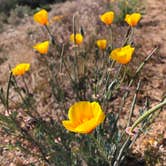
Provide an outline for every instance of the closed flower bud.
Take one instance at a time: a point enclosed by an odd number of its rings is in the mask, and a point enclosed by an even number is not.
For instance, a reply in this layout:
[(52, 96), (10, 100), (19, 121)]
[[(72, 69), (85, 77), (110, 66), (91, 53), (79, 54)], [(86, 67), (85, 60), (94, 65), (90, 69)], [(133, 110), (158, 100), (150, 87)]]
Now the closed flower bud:
[(96, 41), (96, 45), (97, 45), (99, 49), (105, 50), (107, 45), (107, 40), (103, 39), (99, 40)]
[(70, 41), (78, 45), (80, 45), (83, 41), (83, 36), (79, 33), (74, 34), (76, 35), (72, 34), (70, 36)]

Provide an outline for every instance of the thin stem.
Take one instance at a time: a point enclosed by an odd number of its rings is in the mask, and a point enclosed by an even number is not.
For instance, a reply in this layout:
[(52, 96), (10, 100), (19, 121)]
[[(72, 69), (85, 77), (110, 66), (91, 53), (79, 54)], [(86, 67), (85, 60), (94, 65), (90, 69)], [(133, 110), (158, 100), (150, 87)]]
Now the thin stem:
[(105, 65), (107, 65), (107, 58), (105, 58), (105, 52), (106, 51), (102, 50), (102, 60), (101, 69), (104, 69)]
[(74, 82), (74, 80), (71, 75), (69, 70), (64, 60), (63, 62), (64, 66), (71, 81)]
[(6, 107), (8, 114), (9, 112), (9, 92), (11, 83), (12, 73), (13, 72), (10, 72), (10, 76), (9, 77), (7, 89), (6, 98)]
[(128, 124), (127, 122), (127, 127), (129, 127), (131, 122), (131, 120), (135, 106), (136, 102), (137, 95), (141, 84), (141, 83), (140, 79), (139, 82), (138, 82), (136, 90), (132, 103), (129, 115)]
[(112, 27), (110, 25), (110, 30), (111, 42), (111, 51), (113, 48), (113, 34)]
[(144, 120), (150, 115), (159, 109), (166, 105), (166, 98), (165, 100), (152, 108), (147, 111), (135, 121), (131, 128), (131, 131), (133, 131), (136, 126)]
[(134, 31), (134, 27), (131, 27), (131, 32), (128, 40), (128, 44), (130, 44), (131, 45), (133, 41)]
[[(20, 97), (23, 103), (24, 102), (25, 103), (27, 107), (26, 107), (28, 111), (26, 112), (27, 114), (35, 119), (36, 119), (35, 116), (32, 115), (31, 110), (35, 110), (33, 106), (29, 103), (29, 101), (25, 99), (21, 93), (20, 88), (18, 85), (16, 80), (14, 76), (12, 74), (12, 77), (14, 81), (14, 86), (15, 90), (18, 94)], [(34, 112), (36, 113), (38, 117), (40, 117), (39, 113), (36, 111)], [(31, 108), (32, 109), (29, 108), (30, 106)]]
[(60, 73), (62, 73), (62, 69), (63, 61), (64, 50), (64, 46), (63, 44), (61, 53), (60, 58)]
[(104, 81), (106, 77), (105, 89), (104, 87), (103, 94), (104, 97), (104, 93), (105, 94), (107, 90), (107, 86), (110, 80), (110, 77), (111, 71), (113, 68), (116, 62), (116, 61), (113, 60), (111, 63), (111, 65), (109, 71), (108, 70), (107, 65), (106, 67), (106, 72), (105, 70), (106, 75), (103, 74), (103, 76), (101, 80), (102, 80), (101, 85)]
[(120, 150), (116, 160), (113, 165), (114, 166), (119, 166), (121, 158), (121, 156), (122, 156), (124, 151), (126, 147), (130, 142), (130, 138), (129, 136), (122, 146)]
[(76, 45), (76, 33), (75, 20), (76, 15), (73, 15), (73, 28), (74, 40), (74, 45)]
[(109, 161), (106, 154), (103, 146), (101, 146), (101, 145), (98, 140), (97, 140), (93, 134), (90, 134), (90, 136), (97, 146), (98, 149), (100, 154), (105, 160), (105, 161), (109, 162)]
[[(16, 126), (18, 131), (29, 140), (31, 140), (31, 144), (32, 143), (38, 146), (38, 148), (39, 148), (42, 155), (42, 158), (47, 162), (49, 161), (47, 160), (43, 151), (40, 144), (39, 144), (29, 135), (30, 134), (26, 132), (28, 131), (23, 130), (19, 125), (16, 120), (11, 117), (13, 116), (10, 116), (10, 117), (12, 121)], [(11, 81), (12, 75), (13, 77), (12, 72), (10, 72), (10, 75), (7, 88), (6, 102), (6, 106), (7, 112), (9, 107), (9, 101), (8, 103), (9, 99), (9, 92)], [(16, 81), (14, 78), (15, 82), (16, 84)], [(22, 95), (21, 96), (22, 98)]]
[(158, 47), (154, 48), (151, 52), (140, 65), (137, 69), (135, 75), (136, 76), (137, 76), (146, 63), (151, 57), (158, 49)]
[[(122, 64), (121, 63), (118, 70), (115, 74), (115, 79), (117, 79), (117, 81), (120, 74), (122, 68)], [(124, 73), (125, 73), (125, 72), (124, 71)]]
[[(131, 86), (133, 83), (135, 79), (142, 69), (146, 63), (157, 50), (158, 48), (159, 47), (155, 48), (154, 48), (151, 53), (146, 57), (148, 58), (145, 58), (145, 59), (140, 65), (137, 69), (135, 75), (130, 81), (128, 85), (128, 87), (132, 87)], [(125, 101), (129, 94), (129, 91), (126, 91), (123, 96), (122, 99), (121, 106), (118, 113), (116, 120), (116, 122), (119, 118), (120, 114), (122, 111), (123, 107), (125, 103)]]
[(123, 42), (122, 45), (122, 47), (126, 45), (128, 43), (129, 37), (131, 33), (131, 27), (128, 28), (130, 29), (128, 29)]
[(51, 43), (55, 45), (56, 41), (55, 43), (55, 38), (54, 37), (51, 33), (47, 25), (44, 26), (47, 31), (50, 38)]
[(22, 76), (22, 79), (24, 83), (26, 90), (26, 91), (29, 96), (29, 89), (25, 80), (24, 76)]
[(75, 19), (76, 16), (74, 14), (73, 19), (73, 27), (74, 41), (74, 54), (75, 52), (74, 59), (74, 64), (73, 62), (74, 66), (74, 71), (75, 79), (76, 83), (79, 79), (78, 76), (78, 63), (77, 65), (78, 61), (78, 58), (77, 60), (78, 57), (77, 58), (78, 55), (78, 51), (76, 41), (76, 30), (75, 21), (76, 17)]
[[(124, 69), (123, 75), (121, 79), (120, 81), (119, 79), (119, 84), (117, 85), (116, 89), (120, 89), (119, 88), (123, 82), (125, 78), (127, 71), (127, 66), (125, 64)], [(119, 70), (116, 76), (116, 78), (117, 80), (120, 73), (122, 67), (122, 63), (121, 66), (120, 65)]]
[(110, 68), (112, 69), (114, 66), (116, 62), (115, 60), (112, 60)]
[(74, 51), (75, 52), (74, 59), (74, 69), (75, 81), (77, 82), (79, 80), (78, 71), (78, 49), (76, 45), (75, 44)]

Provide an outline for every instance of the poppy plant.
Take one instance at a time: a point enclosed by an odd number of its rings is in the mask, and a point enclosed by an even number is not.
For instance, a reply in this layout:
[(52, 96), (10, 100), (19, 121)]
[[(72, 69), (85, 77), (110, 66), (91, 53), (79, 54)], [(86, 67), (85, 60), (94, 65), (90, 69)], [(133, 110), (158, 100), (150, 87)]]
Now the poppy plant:
[(74, 34), (76, 35), (72, 34), (70, 36), (70, 41), (78, 45), (80, 45), (83, 41), (83, 36), (79, 33)]
[(46, 41), (39, 43), (32, 47), (39, 52), (41, 54), (46, 54), (48, 52), (49, 46), (49, 41)]
[(131, 27), (135, 27), (138, 23), (141, 18), (141, 14), (139, 13), (135, 13), (131, 14), (127, 14), (125, 18), (125, 20)]
[(103, 13), (105, 14), (100, 15), (100, 20), (107, 25), (108, 25), (112, 24), (114, 17), (114, 12), (110, 11), (108, 12)]
[(11, 71), (14, 76), (20, 76), (25, 74), (25, 72), (29, 71), (30, 67), (30, 64), (28, 63), (22, 63), (17, 65), (16, 65)]
[(96, 45), (97, 45), (99, 49), (104, 50), (106, 49), (107, 44), (107, 40), (103, 39), (99, 40), (96, 41)]
[(47, 25), (48, 23), (48, 13), (45, 9), (41, 9), (41, 10), (34, 14), (33, 19), (34, 17), (34, 21), (42, 25)]
[(62, 121), (63, 126), (68, 130), (77, 133), (81, 133), (86, 134), (92, 132), (98, 125), (104, 121), (105, 117), (105, 115), (99, 104), (96, 102), (91, 102), (93, 103), (86, 101), (80, 101), (71, 106), (68, 112), (68, 116), (69, 120), (66, 120)]
[(134, 48), (129, 45), (127, 45), (127, 46), (119, 48), (114, 49), (111, 53), (110, 56), (110, 58), (116, 61), (121, 64), (126, 64), (130, 62), (132, 57), (133, 51), (134, 53), (135, 48)]

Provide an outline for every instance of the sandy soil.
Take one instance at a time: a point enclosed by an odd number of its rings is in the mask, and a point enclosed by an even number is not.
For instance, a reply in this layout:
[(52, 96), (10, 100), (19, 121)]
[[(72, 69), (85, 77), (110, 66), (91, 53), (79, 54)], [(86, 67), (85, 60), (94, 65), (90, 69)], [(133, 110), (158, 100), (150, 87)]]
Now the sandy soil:
[[(162, 97), (166, 94), (166, 44), (165, 46), (166, 40), (166, 6), (164, 5), (166, 2), (165, 0), (161, 0), (157, 1), (147, 0), (146, 7), (146, 13), (141, 21), (141, 26), (138, 30), (137, 28), (136, 36), (135, 40), (142, 45), (140, 49), (140, 56), (147, 53), (148, 52), (157, 46), (159, 49), (158, 53), (154, 55), (147, 65), (146, 66), (144, 72), (144, 76), (143, 76), (146, 81), (144, 82), (143, 89), (145, 89), (146, 93), (145, 95), (149, 96), (154, 104), (160, 101)], [(140, 153), (144, 153), (148, 146), (147, 145), (151, 140), (155, 141), (151, 144), (154, 148), (158, 143), (158, 150), (163, 154), (163, 158), (165, 165), (166, 163), (166, 148), (164, 144), (164, 140), (166, 139), (166, 111), (165, 108), (155, 120), (147, 134), (146, 134), (140, 138), (137, 142), (137, 146), (135, 150), (136, 151)], [(161, 135), (163, 136), (161, 142)]]

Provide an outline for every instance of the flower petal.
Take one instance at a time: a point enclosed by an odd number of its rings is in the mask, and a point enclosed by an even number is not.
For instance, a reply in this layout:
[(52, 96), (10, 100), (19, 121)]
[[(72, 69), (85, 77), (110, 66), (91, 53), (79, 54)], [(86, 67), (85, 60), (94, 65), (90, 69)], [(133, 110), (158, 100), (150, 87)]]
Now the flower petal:
[(80, 124), (81, 123), (87, 119), (87, 120), (92, 118), (93, 117), (93, 113), (91, 107), (91, 103), (89, 102), (83, 101), (79, 101), (81, 102), (78, 102), (71, 106), (68, 113), (69, 120), (76, 122), (78, 124)]
[(39, 12), (35, 13), (33, 17), (35, 22), (37, 22), (42, 25), (47, 25), (48, 23), (48, 13), (45, 9), (41, 9)]
[(49, 46), (49, 41), (46, 41), (39, 43), (32, 47), (39, 52), (41, 54), (46, 54), (48, 52)]
[(77, 125), (72, 122), (69, 120), (66, 120), (62, 121), (63, 126), (67, 129), (67, 130), (72, 131), (74, 132)]
[(127, 14), (125, 18), (125, 21), (132, 27), (136, 26), (141, 18), (141, 14), (139, 13), (134, 13), (132, 14)]
[(94, 118), (90, 120), (85, 122), (78, 126), (75, 130), (75, 132), (80, 133), (89, 133), (94, 129), (96, 128), (99, 123), (96, 123), (96, 118)]

